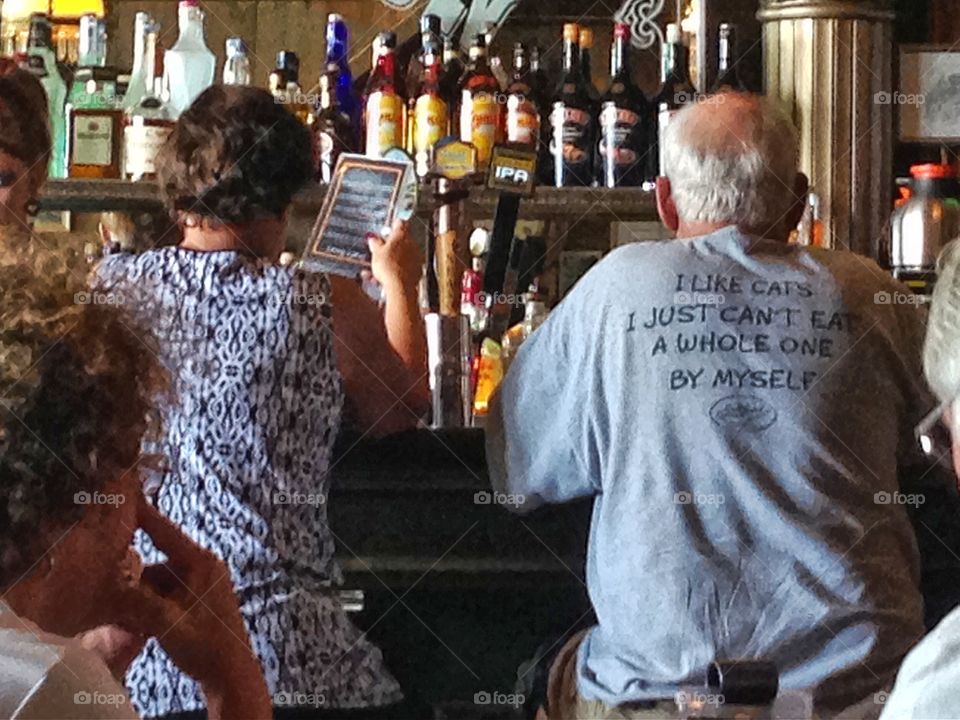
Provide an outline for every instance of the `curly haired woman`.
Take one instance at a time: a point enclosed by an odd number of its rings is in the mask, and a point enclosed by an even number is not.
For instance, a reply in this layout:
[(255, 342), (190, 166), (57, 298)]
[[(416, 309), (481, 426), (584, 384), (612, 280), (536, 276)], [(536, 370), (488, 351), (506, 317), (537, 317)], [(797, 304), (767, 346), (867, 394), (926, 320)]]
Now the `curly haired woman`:
[[(427, 406), (425, 338), (416, 296), (421, 270), (419, 250), (399, 224), (386, 239), (370, 239), (373, 275), (382, 285), (386, 301), (383, 315), (354, 281), (280, 266), (276, 262), (284, 246), (288, 211), (293, 195), (312, 178), (310, 137), (304, 127), (265, 91), (249, 87), (213, 86), (204, 92), (180, 118), (158, 161), (159, 178), (170, 211), (183, 230), (180, 246), (104, 259), (97, 272), (97, 288), (123, 293), (127, 310), (148, 323), (159, 338), (162, 361), (178, 368), (176, 398), (163, 409), (165, 432), (159, 448), (171, 464), (159, 479), (158, 509), (197, 542), (225, 560), (242, 601), (242, 612), (278, 708), (277, 717), (407, 717), (397, 706), (403, 696), (377, 648), (350, 622), (338, 598), (342, 575), (334, 556), (334, 532), (327, 523), (326, 499), (334, 439), (347, 412), (367, 432), (378, 434), (414, 427)], [(184, 676), (162, 647), (151, 641), (126, 678), (137, 706), (149, 717), (202, 712), (206, 702), (197, 685)], [(148, 561), (159, 556), (149, 542), (140, 546)]]
[[(225, 566), (210, 553), (200, 549), (141, 499), (139, 462), (142, 438), (153, 431), (149, 411), (169, 383), (142, 333), (132, 333), (113, 305), (85, 302), (83, 258), (60, 257), (29, 241), (18, 228), (0, 228), (0, 494), (0, 717), (16, 720), (51, 718), (66, 720), (136, 718), (127, 695), (117, 678), (148, 637), (156, 637), (172, 658), (201, 685), (208, 700), (209, 718), (269, 718), (270, 706), (261, 670), (252, 652)], [(167, 563), (142, 570), (131, 560), (134, 529), (144, 530), (167, 555)]]

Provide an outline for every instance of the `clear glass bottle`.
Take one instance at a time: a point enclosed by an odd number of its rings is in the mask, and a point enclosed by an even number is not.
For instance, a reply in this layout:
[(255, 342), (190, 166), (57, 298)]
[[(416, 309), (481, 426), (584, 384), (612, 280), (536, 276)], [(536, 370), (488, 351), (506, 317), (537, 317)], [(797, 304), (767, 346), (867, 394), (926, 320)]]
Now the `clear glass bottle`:
[(163, 99), (163, 82), (156, 70), (157, 49), (159, 25), (152, 24), (147, 27), (143, 51), (143, 61), (144, 75), (151, 88), (141, 99), (137, 106), (127, 109), (124, 118), (124, 177), (133, 181), (148, 180), (156, 177), (155, 159), (158, 153), (174, 129), (175, 123), (168, 106)]
[(46, 92), (48, 104), (48, 114), (51, 131), (52, 149), (47, 171), (51, 178), (66, 178), (66, 130), (65, 107), (67, 95), (67, 86), (59, 70), (52, 40), (52, 25), (48, 15), (41, 13), (33, 13), (30, 18), (27, 52), (31, 72), (37, 75)]
[(506, 142), (524, 144), (536, 152), (539, 148), (541, 117), (540, 107), (537, 101), (538, 94), (534, 86), (535, 78), (531, 68), (527, 61), (525, 46), (519, 42), (514, 45), (513, 78), (507, 90), (507, 103), (505, 128)]
[(204, 14), (199, 5), (199, 0), (180, 0), (178, 13), (179, 36), (173, 47), (166, 51), (164, 58), (164, 87), (169, 99), (170, 110), (174, 117), (179, 117), (203, 91), (212, 85), (215, 78), (216, 58), (206, 45), (204, 34)]
[(150, 15), (145, 12), (136, 12), (134, 25), (133, 66), (123, 99), (122, 106), (125, 112), (139, 105), (140, 101), (149, 93), (153, 92), (153, 80), (152, 76), (148, 78), (145, 66), (145, 58), (146, 36), (152, 23)]
[(531, 286), (530, 290), (524, 296), (525, 311), (523, 320), (509, 329), (503, 336), (501, 345), (502, 351), (501, 355), (504, 374), (508, 371), (510, 364), (516, 356), (522, 343), (545, 321), (549, 313), (543, 299), (539, 294), (535, 286)]
[(223, 71), (223, 84), (248, 86), (252, 84), (251, 64), (246, 43), (241, 37), (232, 37), (225, 40), (225, 61)]

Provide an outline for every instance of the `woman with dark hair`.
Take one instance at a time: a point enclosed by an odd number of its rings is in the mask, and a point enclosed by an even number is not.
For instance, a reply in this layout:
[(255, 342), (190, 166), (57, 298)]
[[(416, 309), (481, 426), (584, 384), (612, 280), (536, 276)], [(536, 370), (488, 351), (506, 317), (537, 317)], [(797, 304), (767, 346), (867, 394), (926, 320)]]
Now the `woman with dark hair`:
[[(85, 266), (82, 256), (59, 256), (19, 234), (0, 229), (0, 462), (0, 717), (16, 720), (108, 720), (137, 717), (118, 678), (148, 636), (156, 637), (175, 662), (201, 684), (213, 719), (269, 718), (271, 709), (262, 672), (250, 646), (225, 566), (210, 553), (199, 548), (142, 500), (140, 462), (141, 438), (155, 431), (149, 419), (157, 397), (167, 391), (168, 379), (142, 333), (131, 333), (129, 319), (121, 317), (112, 303), (91, 302), (85, 290)], [(131, 549), (135, 528), (147, 532), (168, 557), (165, 564), (142, 569)]]
[(47, 164), (51, 148), (51, 139), (47, 121), (47, 105), (45, 91), (37, 79), (7, 59), (0, 58), (0, 225), (17, 224), (27, 227), (31, 216), (35, 211), (37, 196), (47, 178)]
[[(417, 300), (421, 253), (399, 223), (385, 239), (371, 238), (372, 272), (386, 296), (383, 314), (353, 280), (279, 266), (292, 196), (312, 178), (310, 137), (302, 125), (264, 90), (216, 85), (204, 92), (180, 118), (158, 161), (160, 184), (183, 235), (179, 246), (105, 259), (97, 270), (97, 285), (124, 293), (126, 309), (149, 323), (160, 338), (160, 359), (178, 366), (176, 397), (162, 409), (166, 431), (158, 449), (170, 462), (159, 480), (158, 508), (197, 542), (225, 560), (241, 599), (244, 618), (276, 704), (297, 717), (396, 717), (402, 691), (386, 669), (381, 653), (350, 623), (338, 598), (342, 574), (334, 558), (334, 531), (326, 524), (326, 501), (333, 444), (346, 414), (366, 433), (381, 434), (413, 427), (427, 406), (425, 341)], [(197, 685), (184, 676), (161, 646), (151, 641), (126, 678), (136, 704), (147, 717), (201, 711), (206, 703)], [(146, 540), (140, 548), (149, 561), (159, 556)]]

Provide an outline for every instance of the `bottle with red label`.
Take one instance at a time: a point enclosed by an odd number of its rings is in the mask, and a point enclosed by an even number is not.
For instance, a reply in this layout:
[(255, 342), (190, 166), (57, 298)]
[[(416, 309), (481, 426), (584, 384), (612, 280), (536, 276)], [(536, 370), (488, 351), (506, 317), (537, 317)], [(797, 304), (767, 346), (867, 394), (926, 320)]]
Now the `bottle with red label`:
[(469, 52), (469, 63), (461, 83), (460, 96), (460, 139), (475, 146), (477, 153), (478, 171), (483, 172), (489, 168), (493, 147), (502, 140), (504, 107), (501, 103), (500, 85), (493, 73), (488, 61), (485, 35), (481, 33), (476, 36)]
[(595, 144), (595, 120), (592, 103), (579, 60), (579, 27), (575, 24), (564, 24), (563, 78), (554, 97), (550, 112), (550, 133), (549, 158), (552, 184), (557, 187), (590, 186), (594, 177), (593, 157)]
[(649, 106), (642, 92), (632, 81), (629, 61), (630, 31), (629, 26), (623, 23), (616, 23), (614, 31), (614, 40), (611, 51), (611, 81), (609, 89), (603, 97), (599, 120), (600, 134), (598, 149), (599, 184), (604, 187), (631, 186), (641, 186), (644, 181), (646, 158), (649, 148), (647, 121), (650, 113)]
[(422, 61), (423, 67), (421, 78), (413, 106), (413, 136), (412, 147), (418, 176), (423, 177), (427, 175), (432, 167), (434, 147), (439, 140), (447, 135), (449, 130), (449, 112), (447, 103), (443, 97), (440, 84), (441, 74), (441, 59), (439, 46), (425, 45)]
[(383, 157), (391, 148), (404, 148), (405, 112), (405, 103), (400, 93), (395, 55), (397, 40), (394, 32), (382, 32), (374, 44), (374, 70), (370, 76), (365, 95), (365, 113), (364, 122), (366, 134), (366, 155), (378, 158)]
[(541, 117), (539, 104), (537, 100), (531, 69), (527, 61), (525, 45), (517, 42), (514, 47), (513, 76), (507, 92), (506, 131), (506, 142), (522, 144), (536, 150), (539, 144)]

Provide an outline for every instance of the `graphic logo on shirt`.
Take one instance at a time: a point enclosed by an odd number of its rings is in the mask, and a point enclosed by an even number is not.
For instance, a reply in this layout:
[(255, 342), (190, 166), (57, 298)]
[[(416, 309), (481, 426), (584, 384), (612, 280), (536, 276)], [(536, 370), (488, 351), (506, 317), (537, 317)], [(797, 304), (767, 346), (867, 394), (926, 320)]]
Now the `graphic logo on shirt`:
[(713, 404), (709, 412), (712, 421), (720, 427), (737, 430), (741, 429), (753, 432), (760, 432), (767, 429), (777, 421), (777, 412), (770, 404), (758, 397), (751, 395), (733, 395), (722, 398)]

